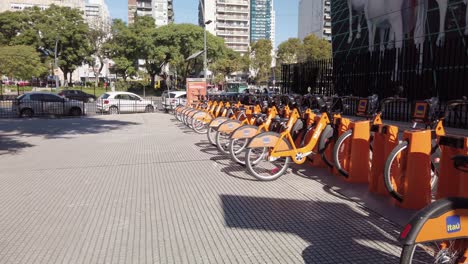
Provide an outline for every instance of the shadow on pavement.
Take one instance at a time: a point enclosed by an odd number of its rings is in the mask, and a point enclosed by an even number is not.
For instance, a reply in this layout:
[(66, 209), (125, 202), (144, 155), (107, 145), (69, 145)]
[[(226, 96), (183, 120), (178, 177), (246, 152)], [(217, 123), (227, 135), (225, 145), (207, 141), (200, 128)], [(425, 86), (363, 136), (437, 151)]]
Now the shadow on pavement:
[[(288, 233), (296, 235), (311, 244), (301, 252), (305, 263), (399, 263), (400, 246), (395, 239), (399, 232), (399, 228), (372, 212), (364, 212), (352, 208), (345, 204), (329, 202), (318, 202), (312, 201), (244, 196), (222, 195), (221, 199), (223, 208), (225, 223), (228, 227), (233, 228), (249, 229), (266, 231), (260, 235), (270, 235), (266, 232), (281, 233)], [(285, 238), (278, 235), (278, 241), (274, 242), (270, 237), (271, 247), (288, 247), (288, 241), (284, 241), (285, 245), (280, 245)]]
[(35, 146), (22, 140), (29, 137), (39, 136), (47, 139), (66, 139), (78, 135), (104, 133), (110, 131), (122, 129), (127, 126), (136, 125), (140, 123), (117, 120), (112, 120), (89, 117), (81, 118), (47, 119), (0, 119), (0, 155), (4, 154), (17, 153), (22, 149)]

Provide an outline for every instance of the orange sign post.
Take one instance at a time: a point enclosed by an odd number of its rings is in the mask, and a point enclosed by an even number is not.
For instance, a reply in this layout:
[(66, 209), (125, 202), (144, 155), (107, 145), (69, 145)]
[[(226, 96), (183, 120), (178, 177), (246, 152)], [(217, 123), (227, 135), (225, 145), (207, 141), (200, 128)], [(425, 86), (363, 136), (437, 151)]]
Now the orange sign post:
[(206, 79), (204, 78), (187, 78), (187, 106), (191, 106), (195, 105), (198, 101), (199, 100), (199, 96), (203, 96), (206, 97), (207, 93), (207, 86)]

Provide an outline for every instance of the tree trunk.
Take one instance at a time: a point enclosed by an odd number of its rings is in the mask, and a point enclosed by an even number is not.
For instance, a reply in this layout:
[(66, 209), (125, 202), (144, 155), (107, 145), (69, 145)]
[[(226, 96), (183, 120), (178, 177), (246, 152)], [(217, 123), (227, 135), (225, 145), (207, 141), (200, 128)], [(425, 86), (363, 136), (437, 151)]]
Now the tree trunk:
[(74, 71), (71, 71), (69, 77), (70, 75), (69, 79), (69, 83), (72, 84), (73, 83), (72, 76), (72, 75)]
[(150, 73), (150, 80), (151, 78), (150, 86), (153, 90), (155, 86), (155, 78), (156, 74), (154, 73)]

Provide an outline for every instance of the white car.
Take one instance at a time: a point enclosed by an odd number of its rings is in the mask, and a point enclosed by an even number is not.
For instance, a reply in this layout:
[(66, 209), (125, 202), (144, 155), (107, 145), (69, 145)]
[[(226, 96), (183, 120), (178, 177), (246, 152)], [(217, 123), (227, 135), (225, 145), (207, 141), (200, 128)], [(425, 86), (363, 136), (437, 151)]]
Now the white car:
[(96, 101), (97, 111), (111, 114), (126, 113), (144, 112), (148, 113), (153, 112), (157, 107), (153, 101), (145, 99), (133, 93), (127, 92), (106, 92), (99, 97)]
[(162, 95), (162, 104), (163, 108), (167, 111), (168, 110), (175, 109), (179, 104), (185, 105), (187, 101), (187, 95), (186, 91), (164, 91)]

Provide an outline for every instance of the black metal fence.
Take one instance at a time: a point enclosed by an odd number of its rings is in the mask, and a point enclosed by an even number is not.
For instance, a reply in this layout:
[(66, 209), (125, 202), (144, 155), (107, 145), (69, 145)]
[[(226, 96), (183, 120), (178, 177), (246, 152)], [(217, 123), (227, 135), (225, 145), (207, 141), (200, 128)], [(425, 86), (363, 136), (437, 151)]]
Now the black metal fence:
[(13, 98), (7, 96), (0, 99), (0, 118), (30, 117), (57, 116), (77, 116), (107, 114), (145, 113), (157, 111), (163, 108), (161, 97), (149, 97), (145, 98), (141, 101), (135, 101), (112, 99), (113, 100), (99, 99), (93, 102), (84, 102), (64, 99), (51, 101), (43, 100), (39, 101), (33, 100), (20, 100), (13, 96)]
[[(372, 94), (378, 94), (380, 98), (390, 97), (397, 94), (408, 99), (408, 103), (403, 106), (391, 106), (387, 112), (387, 118), (399, 121), (409, 121), (411, 114), (411, 108), (412, 102), (438, 96), (441, 103), (441, 111), (449, 100), (460, 99), (464, 96), (468, 96), (468, 42), (460, 39), (447, 39), (444, 47), (438, 47), (429, 41), (417, 48), (410, 40), (406, 42), (403, 49), (398, 50), (394, 49), (374, 52), (362, 51), (346, 51), (335, 53), (333, 61), (327, 60), (286, 65), (282, 65), (283, 93), (307, 93), (310, 86), (311, 92), (328, 95), (334, 94), (366, 97)], [(468, 110), (465, 106), (451, 112), (445, 121), (448, 126), (468, 128)]]

